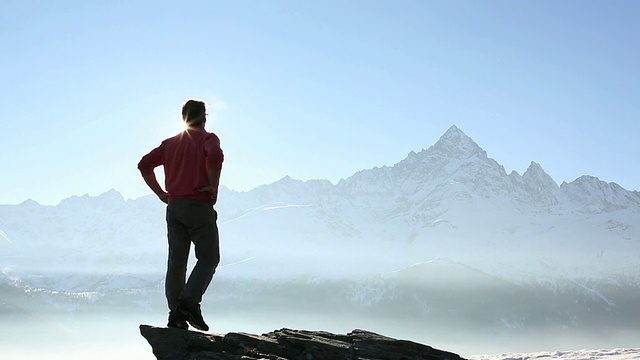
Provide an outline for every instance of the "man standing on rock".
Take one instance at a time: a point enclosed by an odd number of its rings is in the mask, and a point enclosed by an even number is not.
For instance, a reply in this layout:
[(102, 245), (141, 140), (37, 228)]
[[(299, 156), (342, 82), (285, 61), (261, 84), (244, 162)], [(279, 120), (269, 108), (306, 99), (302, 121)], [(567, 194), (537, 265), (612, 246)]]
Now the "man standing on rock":
[[(215, 134), (204, 130), (207, 117), (205, 102), (189, 99), (182, 107), (182, 117), (187, 129), (177, 135), (167, 139), (141, 159), (138, 166), (144, 180), (151, 190), (167, 205), (166, 214), (169, 250), (165, 287), (165, 291), (170, 311), (167, 327), (187, 329), (190, 323), (194, 328), (205, 331), (209, 329), (202, 316), (200, 305), (203, 295), (212, 279), (220, 259), (219, 248), (219, 236), (216, 223), (217, 215), (214, 206), (217, 200), (219, 181), (224, 157), (220, 145), (220, 140)], [(187, 265), (191, 242), (195, 247), (197, 263), (186, 281)], [(164, 168), (166, 193), (160, 186), (153, 170), (161, 164)]]

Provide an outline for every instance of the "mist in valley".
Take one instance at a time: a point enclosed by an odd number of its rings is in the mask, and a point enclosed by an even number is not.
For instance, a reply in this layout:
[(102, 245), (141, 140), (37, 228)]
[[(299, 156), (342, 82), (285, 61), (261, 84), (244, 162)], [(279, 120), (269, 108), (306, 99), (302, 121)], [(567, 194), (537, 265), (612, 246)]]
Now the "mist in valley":
[[(317, 330), (346, 333), (354, 329), (365, 329), (388, 336), (411, 340), (466, 356), (495, 353), (549, 351), (595, 348), (617, 348), (637, 346), (639, 316), (634, 308), (640, 294), (637, 289), (627, 293), (607, 293), (608, 298), (620, 304), (628, 303), (629, 308), (619, 307), (617, 316), (608, 313), (596, 298), (579, 297), (567, 287), (565, 295), (540, 288), (514, 287), (507, 283), (481, 274), (459, 273), (450, 277), (443, 273), (431, 274), (429, 269), (413, 269), (391, 281), (375, 277), (364, 280), (319, 281), (309, 278), (274, 282), (227, 278), (217, 275), (203, 302), (203, 312), (214, 333), (245, 332), (260, 334), (282, 328)], [(137, 331), (140, 324), (165, 326), (167, 313), (160, 274), (154, 286), (138, 289), (116, 289), (98, 295), (39, 291), (20, 291), (2, 284), (0, 327), (3, 335), (0, 341), (3, 352), (12, 359), (77, 359), (89, 357), (99, 359), (128, 358), (153, 359), (150, 347)], [(394, 296), (386, 296), (392, 287)]]
[[(345, 333), (357, 328), (418, 342), (466, 356), (494, 353), (628, 347), (637, 347), (640, 333), (640, 263), (639, 194), (586, 175), (560, 187), (534, 162), (524, 174), (509, 173), (459, 129), (453, 125), (432, 148), (410, 155), (392, 167), (365, 169), (335, 185), (325, 181), (299, 181), (288, 177), (243, 193), (221, 188), (218, 210), (222, 260), (201, 308), (213, 331), (264, 333), (284, 327)], [(127, 358), (152, 359), (151, 349), (137, 331), (140, 324), (166, 326), (167, 318), (163, 281), (167, 248), (163, 204), (152, 196), (126, 200), (112, 189), (98, 196), (74, 196), (55, 206), (42, 206), (30, 200), (18, 205), (0, 205), (0, 289), (0, 346), (13, 359)]]

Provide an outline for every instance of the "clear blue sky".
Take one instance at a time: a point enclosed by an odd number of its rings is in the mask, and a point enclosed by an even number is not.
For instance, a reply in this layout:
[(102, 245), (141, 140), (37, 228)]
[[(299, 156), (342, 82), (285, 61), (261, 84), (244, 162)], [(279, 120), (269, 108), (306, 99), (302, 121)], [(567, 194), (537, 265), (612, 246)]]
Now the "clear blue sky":
[(221, 183), (235, 190), (245, 190), (289, 176), (302, 180), (321, 178), (336, 182), (360, 170), (399, 162), (411, 151), (430, 147), (452, 125), (457, 125), (509, 171), (524, 172), (532, 160), (538, 162), (559, 183), (587, 174), (640, 191), (640, 1), (555, 0), (551, 1), (295, 1), (53, 1), (3, 0), (0, 4), (0, 84), (0, 204), (20, 203), (29, 197), (43, 204), (55, 204), (71, 195), (97, 195), (114, 187), (129, 199), (149, 194), (135, 166), (141, 156), (179, 129), (181, 104), (189, 97), (204, 99), (211, 105), (209, 129), (219, 134), (226, 157)]

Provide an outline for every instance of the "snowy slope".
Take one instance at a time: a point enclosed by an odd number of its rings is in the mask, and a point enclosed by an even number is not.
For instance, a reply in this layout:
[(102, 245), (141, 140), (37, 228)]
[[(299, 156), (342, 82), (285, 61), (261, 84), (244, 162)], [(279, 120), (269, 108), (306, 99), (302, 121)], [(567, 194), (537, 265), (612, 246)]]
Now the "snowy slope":
[(602, 359), (611, 360), (633, 360), (640, 359), (640, 348), (621, 348), (619, 349), (606, 349), (588, 350), (566, 351), (527, 353), (510, 353), (486, 355), (476, 355), (467, 357), (471, 360), (533, 360), (542, 359), (546, 360), (550, 359), (567, 360), (598, 360)]
[[(395, 165), (361, 171), (335, 185), (325, 180), (301, 181), (288, 177), (248, 192), (237, 192), (222, 188), (218, 207), (223, 261), (218, 274), (231, 277), (282, 279), (309, 276), (319, 279), (354, 279), (397, 271), (417, 263), (439, 259), (464, 264), (491, 275), (516, 283), (529, 283), (552, 278), (587, 279), (640, 284), (639, 256), (640, 252), (640, 194), (590, 176), (584, 176), (560, 186), (534, 161), (522, 176), (515, 172), (509, 174), (477, 144), (454, 125), (433, 146), (419, 152), (413, 152)], [(73, 291), (136, 287), (161, 279), (166, 250), (163, 206), (153, 195), (126, 201), (115, 190), (96, 197), (72, 197), (55, 206), (41, 206), (32, 201), (12, 206), (0, 206), (0, 265), (4, 273), (36, 287)]]

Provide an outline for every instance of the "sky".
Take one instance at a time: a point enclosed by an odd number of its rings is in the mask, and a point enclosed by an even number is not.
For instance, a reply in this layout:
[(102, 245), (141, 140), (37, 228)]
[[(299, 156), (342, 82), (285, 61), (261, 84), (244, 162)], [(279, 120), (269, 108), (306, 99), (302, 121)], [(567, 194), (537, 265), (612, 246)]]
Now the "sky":
[(637, 157), (640, 152), (640, 2), (632, 0), (450, 1), (431, 0), (413, 1), (297, 1), (293, 0), (241, 1), (57, 1), (1, 0), (0, 9), (0, 204), (17, 204), (29, 199), (52, 206), (73, 195), (98, 195), (113, 188), (129, 199), (151, 194), (135, 167), (142, 156), (181, 129), (180, 107), (189, 98), (203, 99), (209, 104), (207, 129), (219, 135), (225, 155), (221, 184), (242, 192), (287, 176), (300, 180), (327, 179), (334, 183), (361, 170), (398, 163), (410, 152), (428, 148), (455, 124), (509, 171), (523, 173), (534, 160), (559, 184), (588, 174), (631, 190), (640, 190), (640, 169)]

